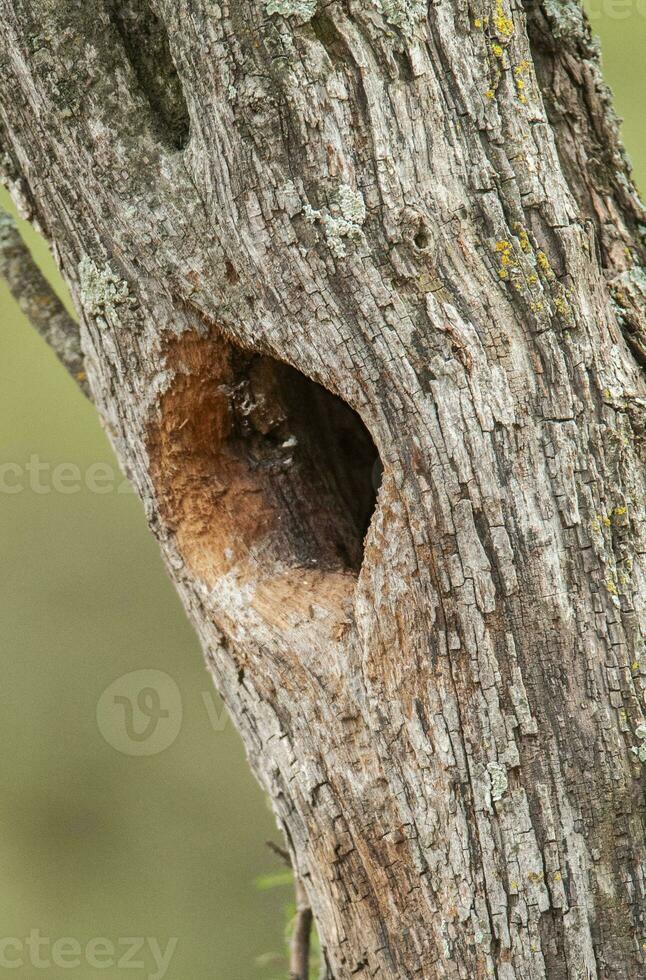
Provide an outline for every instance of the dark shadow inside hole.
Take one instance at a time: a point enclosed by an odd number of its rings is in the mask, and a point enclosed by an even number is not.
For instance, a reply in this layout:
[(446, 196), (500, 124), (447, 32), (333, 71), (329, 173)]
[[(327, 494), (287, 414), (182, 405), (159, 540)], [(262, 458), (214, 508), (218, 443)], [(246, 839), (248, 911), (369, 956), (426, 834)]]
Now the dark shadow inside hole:
[(429, 246), (430, 242), (429, 235), (423, 227), (419, 229), (414, 237), (414, 242), (417, 248), (421, 250), (425, 249)]
[(172, 57), (168, 34), (164, 24), (153, 11), (149, 0), (107, 0), (108, 13), (122, 40), (126, 54), (132, 66), (142, 91), (149, 103), (154, 125), (160, 140), (178, 150), (185, 147), (189, 139), (190, 121), (181, 81)]
[(269, 357), (235, 352), (233, 358), (234, 373), (238, 379), (232, 399), (232, 425), (230, 447), (247, 460), (250, 469), (264, 486), (264, 493), (275, 500), (281, 523), (279, 536), (284, 538), (280, 550), (290, 564), (321, 568), (340, 568), (358, 571), (363, 558), (364, 540), (374, 509), (382, 471), (378, 452), (362, 420), (344, 401), (294, 369)]

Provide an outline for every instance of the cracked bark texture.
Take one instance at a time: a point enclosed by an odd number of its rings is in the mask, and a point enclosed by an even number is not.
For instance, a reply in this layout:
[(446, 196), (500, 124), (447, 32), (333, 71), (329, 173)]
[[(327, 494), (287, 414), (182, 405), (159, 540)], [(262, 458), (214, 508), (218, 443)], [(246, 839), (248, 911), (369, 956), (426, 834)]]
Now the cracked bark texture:
[[(644, 508), (646, 433), (643, 210), (632, 185), (587, 23), (574, 2), (497, 0), (279, 0), (1, 0), (0, 128), (5, 179), (25, 214), (47, 235), (77, 303), (86, 368), (94, 399), (125, 468), (133, 481), (259, 779), (270, 796), (313, 908), (331, 978), (642, 978), (646, 964), (644, 780)], [(364, 425), (379, 451), (383, 472), (372, 522), (362, 545), (373, 459)]]

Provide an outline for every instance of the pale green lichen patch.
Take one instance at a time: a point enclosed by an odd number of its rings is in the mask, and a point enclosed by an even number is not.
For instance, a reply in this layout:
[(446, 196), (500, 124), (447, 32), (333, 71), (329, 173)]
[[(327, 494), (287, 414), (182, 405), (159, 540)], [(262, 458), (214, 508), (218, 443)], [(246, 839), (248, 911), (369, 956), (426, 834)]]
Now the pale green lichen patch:
[(366, 208), (364, 199), (361, 192), (352, 190), (351, 186), (343, 184), (339, 189), (338, 194), (338, 202), (343, 218), (349, 222), (356, 225), (363, 225), (366, 219)]
[(583, 39), (586, 35), (586, 25), (583, 10), (577, 0), (544, 0), (543, 6), (546, 14), (550, 20), (555, 37), (563, 37), (577, 39)]
[(487, 769), (490, 779), (490, 788), (492, 800), (496, 802), (500, 800), (508, 788), (508, 780), (506, 766), (497, 762), (492, 762), (487, 765)]
[(78, 269), (81, 301), (87, 314), (94, 317), (118, 317), (118, 308), (128, 301), (130, 293), (128, 283), (116, 274), (109, 265), (99, 267), (90, 257), (84, 257), (79, 264)]
[(277, 14), (286, 17), (293, 16), (297, 16), (305, 21), (311, 20), (315, 16), (318, 0), (265, 0), (265, 7), (268, 14), (271, 15)]
[(364, 198), (360, 191), (354, 191), (349, 185), (343, 184), (338, 188), (335, 202), (331, 207), (329, 212), (313, 209), (308, 203), (303, 210), (308, 221), (313, 224), (320, 223), (323, 227), (328, 245), (336, 258), (343, 258), (347, 253), (346, 243), (348, 239), (360, 240), (362, 236), (362, 227), (366, 219), (366, 208)]
[(414, 34), (417, 24), (426, 17), (427, 9), (427, 4), (421, 0), (373, 0), (373, 4), (379, 11), (386, 22), (400, 31), (405, 37), (410, 38)]
[(646, 295), (646, 271), (640, 264), (633, 264), (630, 268), (624, 271), (610, 283), (610, 290), (615, 313), (631, 348), (642, 358), (646, 352), (646, 318), (644, 314)]
[(639, 740), (639, 745), (633, 747), (631, 751), (636, 755), (640, 762), (646, 763), (646, 724), (642, 723), (636, 728), (635, 733), (636, 738)]
[(613, 285), (616, 292), (622, 288), (633, 288), (638, 291), (641, 297), (646, 297), (646, 271), (640, 265), (634, 265), (620, 275)]

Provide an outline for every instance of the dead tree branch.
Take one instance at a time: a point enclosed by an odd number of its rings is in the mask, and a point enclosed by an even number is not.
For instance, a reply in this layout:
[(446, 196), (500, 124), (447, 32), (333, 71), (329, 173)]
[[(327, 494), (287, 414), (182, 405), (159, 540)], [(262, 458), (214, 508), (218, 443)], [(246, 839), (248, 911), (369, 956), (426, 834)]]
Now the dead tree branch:
[(78, 327), (37, 266), (29, 250), (25, 244), (12, 217), (5, 213), (0, 213), (0, 273), (6, 280), (11, 293), (36, 330), (46, 341), (85, 394), (89, 396)]

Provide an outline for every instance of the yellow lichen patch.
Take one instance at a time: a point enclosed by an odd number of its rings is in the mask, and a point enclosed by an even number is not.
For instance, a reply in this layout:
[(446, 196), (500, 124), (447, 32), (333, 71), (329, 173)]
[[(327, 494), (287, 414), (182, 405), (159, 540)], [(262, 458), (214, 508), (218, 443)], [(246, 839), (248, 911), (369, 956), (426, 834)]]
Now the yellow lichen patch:
[(483, 25), (483, 22), (481, 18), (476, 18), (474, 21), (474, 27), (477, 29), (482, 29)]
[(514, 27), (513, 20), (508, 16), (504, 5), (503, 0), (496, 0), (495, 16), (494, 21), (496, 32), (501, 40), (508, 41), (514, 35)]
[(496, 17), (496, 28), (500, 36), (506, 39), (508, 39), (514, 34), (514, 28), (513, 21), (509, 18), (505, 16)]
[(491, 89), (488, 89), (485, 93), (486, 98), (492, 100), (493, 100), (495, 96), (495, 92)]
[(517, 235), (521, 249), (523, 252), (527, 253), (531, 252), (531, 246), (528, 234), (524, 228), (518, 227)]
[(511, 244), (508, 240), (500, 240), (496, 243), (495, 250), (499, 256), (500, 267), (498, 273), (500, 278), (504, 279), (508, 278), (509, 272), (515, 263), (513, 259), (513, 248)]
[(526, 84), (523, 76), (528, 72), (531, 66), (528, 60), (524, 60), (514, 67), (513, 72), (514, 80), (516, 88), (518, 100), (523, 104), (527, 104), (527, 99), (525, 93)]
[(502, 46), (495, 42), (492, 46), (492, 51), (495, 57), (499, 59), (503, 59), (504, 50)]
[(514, 230), (518, 239), (521, 250), (526, 253), (531, 253), (532, 249), (528, 233), (521, 224), (517, 223), (514, 226)]
[(553, 303), (555, 312), (562, 318), (568, 321), (572, 327), (575, 323), (574, 318), (570, 305), (564, 297), (561, 295), (554, 298)]
[(554, 275), (551, 265), (546, 255), (542, 250), (538, 250), (536, 258), (537, 260), (537, 264), (540, 270), (545, 276), (550, 277)]

